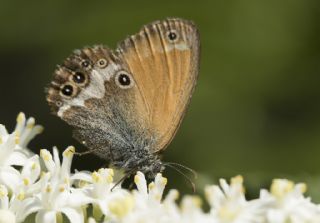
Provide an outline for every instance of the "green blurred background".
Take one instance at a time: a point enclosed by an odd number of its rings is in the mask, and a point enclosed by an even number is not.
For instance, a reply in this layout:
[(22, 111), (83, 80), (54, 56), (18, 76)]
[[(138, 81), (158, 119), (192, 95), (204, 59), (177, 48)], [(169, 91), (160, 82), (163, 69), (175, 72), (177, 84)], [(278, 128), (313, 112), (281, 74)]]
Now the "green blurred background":
[[(45, 132), (34, 140), (30, 145), (37, 153), (41, 147), (51, 149), (54, 144), (62, 149), (71, 144), (76, 146), (80, 150), (84, 150), (71, 136), (71, 129), (59, 119), (51, 115), (45, 99), (44, 88), (50, 81), (56, 64), (61, 63), (75, 48), (102, 43), (114, 48), (117, 42), (138, 31), (141, 26), (154, 20), (170, 17), (181, 17), (192, 20), (199, 26), (202, 47), (200, 77), (190, 108), (180, 130), (172, 143), (164, 154), (164, 160), (185, 164), (198, 172), (197, 187), (200, 192), (204, 184), (215, 182), (220, 177), (229, 177), (239, 174), (244, 176), (249, 198), (257, 196), (259, 187), (269, 187), (272, 178), (284, 177), (300, 182), (308, 182), (309, 192), (316, 201), (320, 201), (320, 62), (320, 1), (316, 0), (253, 0), (169, 1), (165, 0), (157, 1), (144, 0), (128, 1), (11, 1), (0, 1), (0, 62), (1, 68), (0, 93), (1, 97), (0, 122), (6, 125), (12, 130), (15, 118), (19, 111), (23, 111), (29, 116), (34, 116), (38, 123), (45, 125)], [(93, 156), (75, 157), (74, 167), (78, 169), (98, 169), (104, 162)], [(190, 193), (184, 178), (170, 169), (164, 174), (169, 177), (169, 187), (174, 187)]]

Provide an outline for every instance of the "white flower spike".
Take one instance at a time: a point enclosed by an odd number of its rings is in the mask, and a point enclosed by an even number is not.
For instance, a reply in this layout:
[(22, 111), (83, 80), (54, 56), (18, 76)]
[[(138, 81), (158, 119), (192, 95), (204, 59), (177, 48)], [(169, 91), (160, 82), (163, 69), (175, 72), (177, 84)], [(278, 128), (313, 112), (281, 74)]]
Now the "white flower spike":
[(11, 189), (13, 189), (15, 182), (19, 181), (18, 177), (19, 173), (16, 169), (12, 167), (13, 165), (18, 166), (23, 166), (27, 161), (33, 154), (27, 147), (27, 143), (36, 135), (43, 131), (43, 127), (39, 125), (35, 125), (35, 121), (33, 117), (26, 120), (24, 113), (20, 113), (17, 118), (17, 123), (15, 129), (13, 133), (9, 134), (4, 126), (0, 124), (0, 183), (7, 185)]
[(320, 222), (320, 213), (319, 206), (312, 203), (310, 199), (303, 196), (306, 191), (306, 185), (302, 183), (295, 184), (291, 181), (284, 179), (275, 179), (271, 186), (270, 192), (263, 190), (261, 192), (261, 199), (269, 199), (272, 201), (271, 205), (266, 212), (267, 221), (272, 222), (283, 223), (290, 222), (294, 223), (307, 222)]
[[(159, 173), (151, 183), (147, 184), (147, 180), (142, 172), (137, 172), (134, 178), (137, 190), (122, 189), (120, 184), (114, 188), (114, 173), (112, 169), (103, 168), (93, 172), (85, 171), (72, 172), (71, 168), (75, 147), (69, 146), (62, 154), (63, 159), (61, 163), (58, 150), (55, 146), (52, 153), (45, 149), (40, 150), (40, 159), (38, 155), (34, 155), (27, 147), (28, 142), (36, 135), (42, 131), (42, 127), (35, 124), (34, 118), (26, 119), (24, 113), (19, 113), (17, 120), (17, 124), (13, 133), (9, 134), (4, 126), (0, 124), (0, 223), (27, 223), (31, 222), (42, 223), (61, 223), (66, 218), (72, 223), (95, 223), (99, 222), (108, 223), (199, 223), (320, 223), (320, 205), (313, 203), (310, 198), (305, 197), (306, 185), (301, 183), (297, 184), (285, 179), (274, 179), (270, 190), (261, 189), (259, 198), (252, 200), (247, 200), (244, 193), (243, 178), (239, 176), (232, 178), (229, 184), (224, 178), (220, 180), (219, 185), (213, 185), (205, 187), (205, 195), (210, 207), (210, 212), (203, 211), (202, 206), (203, 201), (197, 196), (187, 196), (182, 197), (180, 206), (177, 202), (179, 195), (177, 190), (172, 189), (163, 197), (164, 190), (168, 180)], [(43, 167), (39, 164), (43, 162)]]

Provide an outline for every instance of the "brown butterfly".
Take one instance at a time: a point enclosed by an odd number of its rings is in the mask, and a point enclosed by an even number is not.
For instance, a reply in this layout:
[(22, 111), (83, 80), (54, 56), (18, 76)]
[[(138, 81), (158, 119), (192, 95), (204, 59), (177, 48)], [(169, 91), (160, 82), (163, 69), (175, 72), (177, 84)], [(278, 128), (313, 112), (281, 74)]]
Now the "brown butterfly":
[(199, 54), (200, 46), (198, 30), (192, 22), (177, 18), (170, 18), (162, 21), (157, 21), (145, 26), (137, 33), (128, 37), (120, 43), (115, 51), (103, 46), (86, 47), (80, 50), (76, 50), (54, 72), (53, 80), (48, 89), (47, 100), (54, 114), (58, 116), (74, 128), (74, 137), (80, 142), (86, 145), (90, 151), (107, 160), (115, 167), (122, 168), (129, 174), (139, 170), (145, 173), (147, 177), (152, 178), (164, 169), (164, 164), (160, 161), (159, 154), (164, 151), (174, 136), (183, 118), (195, 87), (199, 68)]

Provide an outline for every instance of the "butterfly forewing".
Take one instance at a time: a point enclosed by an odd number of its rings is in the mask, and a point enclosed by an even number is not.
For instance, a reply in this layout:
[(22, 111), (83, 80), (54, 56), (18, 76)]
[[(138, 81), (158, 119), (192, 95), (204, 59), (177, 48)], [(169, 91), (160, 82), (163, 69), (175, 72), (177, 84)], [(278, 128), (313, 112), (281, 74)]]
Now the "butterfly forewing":
[(139, 33), (129, 37), (121, 43), (116, 51), (118, 56), (126, 65), (133, 77), (137, 86), (137, 92), (141, 98), (140, 103), (136, 103), (136, 110), (147, 122), (146, 129), (153, 133), (154, 141), (152, 148), (153, 152), (157, 152), (164, 149), (169, 144), (181, 122), (192, 94), (195, 85), (199, 67), (199, 37), (197, 29), (191, 22), (180, 19), (167, 19), (167, 20), (155, 22), (142, 28)]

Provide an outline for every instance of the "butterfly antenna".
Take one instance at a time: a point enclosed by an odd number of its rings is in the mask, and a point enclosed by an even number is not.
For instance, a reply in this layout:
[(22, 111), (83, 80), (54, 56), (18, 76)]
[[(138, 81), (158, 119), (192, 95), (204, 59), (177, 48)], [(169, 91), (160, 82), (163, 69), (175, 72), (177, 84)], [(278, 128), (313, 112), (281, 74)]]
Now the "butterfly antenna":
[(197, 178), (197, 172), (191, 168), (181, 164), (172, 162), (167, 162), (165, 163), (172, 165), (170, 166), (174, 166), (178, 168), (181, 168), (191, 173), (196, 180)]
[(196, 188), (194, 183), (190, 178), (189, 176), (188, 176), (175, 166), (174, 166), (170, 163), (164, 163), (163, 165), (170, 167), (174, 170), (181, 174), (190, 184), (192, 188), (193, 193), (197, 192), (196, 191)]

